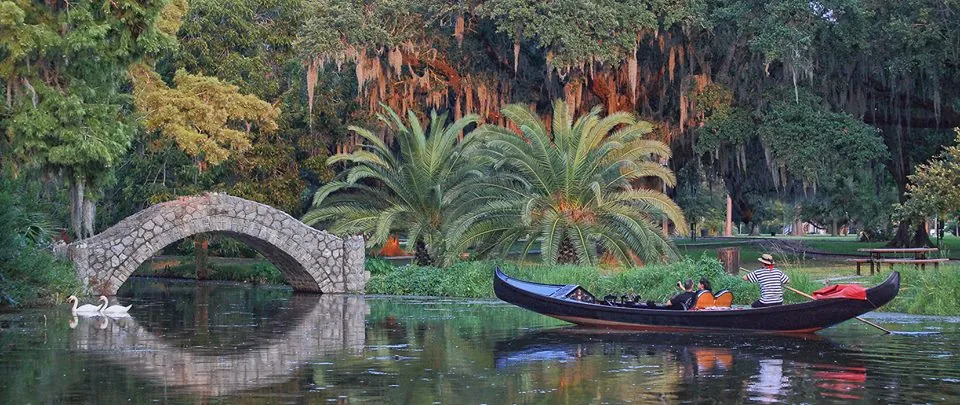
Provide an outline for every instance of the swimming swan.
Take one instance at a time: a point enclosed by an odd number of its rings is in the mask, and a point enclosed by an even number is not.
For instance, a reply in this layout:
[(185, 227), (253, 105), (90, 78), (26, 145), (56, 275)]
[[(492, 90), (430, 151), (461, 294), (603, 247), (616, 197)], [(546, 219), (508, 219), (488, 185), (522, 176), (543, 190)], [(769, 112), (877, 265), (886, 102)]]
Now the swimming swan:
[(105, 307), (101, 309), (102, 313), (109, 316), (121, 316), (127, 314), (128, 310), (132, 307), (132, 305), (124, 306), (119, 305), (107, 306), (108, 300), (106, 296), (101, 295), (98, 300), (104, 302), (103, 306)]
[(98, 306), (87, 304), (83, 305), (78, 308), (78, 298), (72, 295), (67, 298), (67, 303), (72, 303), (73, 305), (71, 310), (73, 314), (79, 314), (87, 316), (92, 316), (98, 314), (106, 304)]

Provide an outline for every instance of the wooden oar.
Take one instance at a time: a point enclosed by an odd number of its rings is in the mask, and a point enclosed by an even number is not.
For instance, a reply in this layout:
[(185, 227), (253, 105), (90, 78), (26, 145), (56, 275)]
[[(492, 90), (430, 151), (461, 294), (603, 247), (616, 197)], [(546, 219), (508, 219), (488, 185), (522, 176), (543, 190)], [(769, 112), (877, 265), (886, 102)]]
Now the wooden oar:
[[(859, 317), (854, 317), (859, 321), (876, 328), (886, 333), (887, 334), (891, 334), (892, 332), (872, 322)], [(814, 297), (801, 291), (786, 285), (783, 285), (784, 288), (812, 300), (817, 300)]]

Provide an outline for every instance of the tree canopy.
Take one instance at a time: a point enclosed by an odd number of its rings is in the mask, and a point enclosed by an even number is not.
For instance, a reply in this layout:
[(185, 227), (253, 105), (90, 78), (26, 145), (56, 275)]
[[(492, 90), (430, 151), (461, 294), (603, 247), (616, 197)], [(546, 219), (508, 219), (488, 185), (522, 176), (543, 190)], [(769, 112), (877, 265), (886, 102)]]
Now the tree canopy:
[[(94, 206), (107, 211), (110, 223), (159, 197), (211, 188), (253, 198), (299, 215), (308, 207), (310, 195), (343, 167), (324, 165), (327, 156), (358, 151), (365, 140), (347, 129), (350, 124), (371, 128), (382, 103), (406, 118), (411, 110), (421, 121), (431, 109), (447, 113), (450, 122), (475, 113), (482, 123), (523, 131), (500, 111), (503, 105), (521, 103), (543, 118), (551, 113), (553, 99), (566, 99), (573, 116), (588, 114), (597, 105), (608, 115), (624, 111), (653, 124), (650, 136), (671, 146), (670, 169), (697, 167), (708, 178), (716, 177), (733, 200), (734, 220), (757, 224), (768, 218), (771, 199), (792, 210), (796, 218), (879, 229), (890, 222), (869, 220), (888, 217), (891, 195), (903, 202), (915, 164), (929, 159), (960, 125), (960, 30), (954, 21), (960, 6), (956, 0), (909, 0), (894, 2), (863, 0), (643, 0), (632, 2), (602, 0), (537, 2), (528, 0), (255, 0), (91, 1), (45, 2), (5, 0), (0, 1), (0, 120), (2, 163), (9, 171), (34, 170), (65, 179), (71, 187), (74, 234), (92, 233)], [(234, 110), (233, 118), (212, 120), (229, 132), (189, 128), (189, 121), (140, 124), (135, 111), (129, 66), (142, 61), (155, 70), (154, 84), (168, 99), (189, 100), (189, 88), (235, 86), (237, 94), (255, 96), (276, 110), (273, 126)], [(915, 218), (899, 222), (897, 243), (924, 243)], [(194, 174), (191, 154), (208, 156), (221, 163), (216, 169)], [(184, 144), (166, 143), (148, 129), (163, 126)], [(395, 133), (381, 129), (373, 134), (389, 145)]]

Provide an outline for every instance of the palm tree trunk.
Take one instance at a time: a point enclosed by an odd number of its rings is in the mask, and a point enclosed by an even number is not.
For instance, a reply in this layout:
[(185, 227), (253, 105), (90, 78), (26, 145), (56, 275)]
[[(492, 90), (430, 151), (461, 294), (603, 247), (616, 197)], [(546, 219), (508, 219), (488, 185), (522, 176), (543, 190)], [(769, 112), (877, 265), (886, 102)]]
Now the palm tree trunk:
[(431, 255), (424, 241), (419, 237), (415, 243), (415, 261), (418, 266), (432, 266), (434, 263), (434, 259)]
[(558, 250), (557, 262), (561, 264), (575, 264), (579, 263), (579, 258), (577, 254), (576, 250), (568, 236), (564, 236), (560, 243)]

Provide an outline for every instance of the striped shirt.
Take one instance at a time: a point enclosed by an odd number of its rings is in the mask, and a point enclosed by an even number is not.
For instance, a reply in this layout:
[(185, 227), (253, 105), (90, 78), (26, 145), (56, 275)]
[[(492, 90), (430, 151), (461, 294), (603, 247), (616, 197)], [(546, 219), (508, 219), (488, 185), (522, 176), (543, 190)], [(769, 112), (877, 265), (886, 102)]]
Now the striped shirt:
[(783, 290), (782, 285), (789, 282), (789, 277), (779, 269), (775, 268), (771, 269), (759, 269), (752, 272), (748, 273), (747, 277), (750, 282), (759, 284), (761, 292), (760, 302), (764, 304), (771, 304), (782, 303), (783, 299)]

